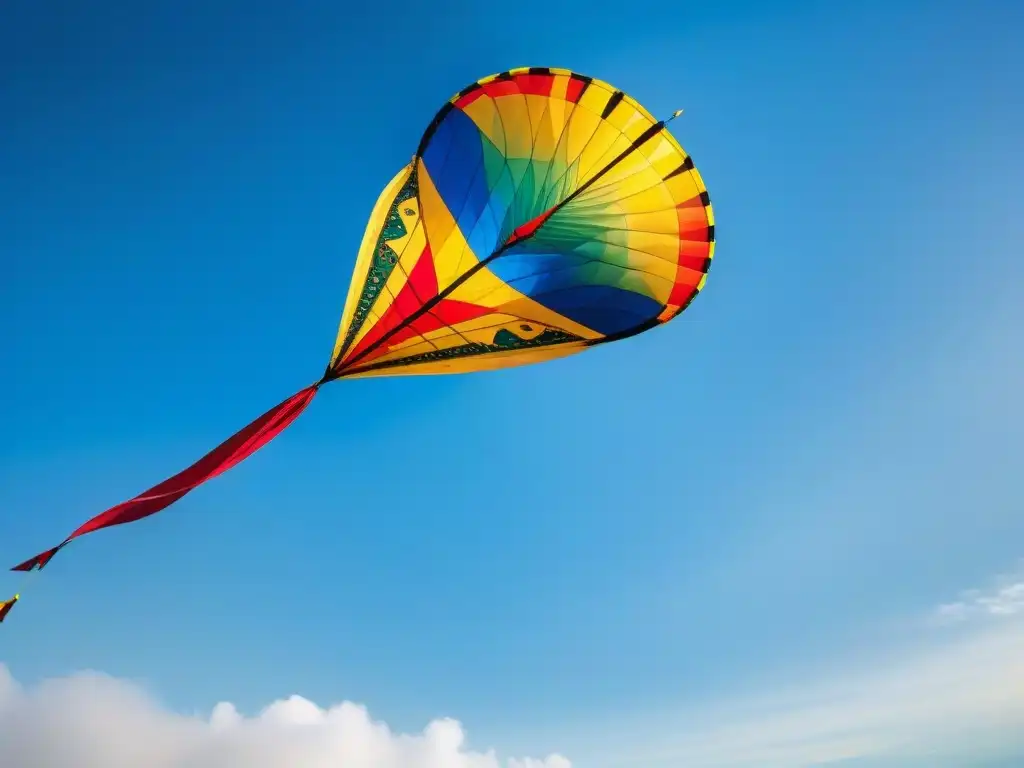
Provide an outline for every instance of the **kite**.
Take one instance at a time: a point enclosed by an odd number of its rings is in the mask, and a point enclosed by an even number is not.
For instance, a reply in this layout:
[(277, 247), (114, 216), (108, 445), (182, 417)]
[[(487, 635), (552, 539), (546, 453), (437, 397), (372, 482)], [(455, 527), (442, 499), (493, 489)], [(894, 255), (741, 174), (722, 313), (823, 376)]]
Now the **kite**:
[(20, 595), (17, 594), (7, 601), (0, 602), (0, 622), (4, 621), (3, 620), (20, 598)]
[[(704, 286), (714, 250), (714, 221), (708, 193), (692, 160), (665, 127), (679, 112), (659, 122), (629, 95), (602, 81), (563, 69), (530, 66), (482, 78), (456, 94), (433, 116), (410, 162), (393, 177), (376, 202), (359, 249), (333, 353), (320, 380), (289, 397), (177, 475), (85, 522), (62, 542), (12, 568), (25, 573), (43, 569), (61, 549), (85, 534), (151, 516), (250, 456), (287, 428), (310, 404), (324, 384), (349, 378), (464, 373), (549, 361), (642, 333), (679, 316)], [(0, 620), (11, 610), (18, 597), (0, 604)]]

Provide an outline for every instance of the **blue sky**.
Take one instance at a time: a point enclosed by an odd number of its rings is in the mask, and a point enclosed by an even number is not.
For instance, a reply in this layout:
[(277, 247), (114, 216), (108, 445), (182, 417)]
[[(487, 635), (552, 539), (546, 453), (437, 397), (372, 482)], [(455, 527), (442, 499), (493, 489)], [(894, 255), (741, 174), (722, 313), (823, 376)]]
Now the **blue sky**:
[(565, 66), (615, 83), (661, 116), (685, 107), (674, 132), (702, 170), (716, 211), (718, 248), (707, 288), (678, 323), (566, 361), (493, 374), (333, 383), (294, 427), (257, 456), (153, 519), (84, 539), (39, 576), (0, 636), (0, 659), (25, 683), (89, 668), (143, 682), (173, 709), (206, 709), (226, 697), (248, 712), (295, 691), (315, 701), (356, 700), (400, 730), (449, 714), (465, 721), (474, 742), (529, 755), (561, 750), (581, 766), (629, 748), (631, 735), (680, 711), (836, 670), (836, 659), (863, 660), (938, 642), (917, 618), (1015, 566), (1023, 534), (1019, 387), (1024, 384), (1021, 236), (1024, 107), (1014, 95), (1024, 72), (1024, 9), (1014, 3), (890, 2), (559, 3), (374, 5), (354, 15), (335, 2), (7, 2), (0, 31), (0, 311), (4, 426), (0, 449), (0, 554), (13, 564), (62, 538), (81, 521), (178, 470), (255, 416), (319, 376), (329, 355), (357, 248), (372, 204), (443, 101), (473, 79), (513, 66)]

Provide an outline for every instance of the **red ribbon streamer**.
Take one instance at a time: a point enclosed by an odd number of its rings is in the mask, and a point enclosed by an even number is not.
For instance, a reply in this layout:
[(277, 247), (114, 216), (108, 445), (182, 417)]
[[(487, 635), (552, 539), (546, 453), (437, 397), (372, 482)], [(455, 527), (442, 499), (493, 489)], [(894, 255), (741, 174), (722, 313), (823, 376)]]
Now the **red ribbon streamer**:
[(186, 469), (146, 491), (99, 514), (79, 527), (58, 546), (41, 553), (14, 567), (13, 571), (29, 571), (45, 567), (57, 552), (74, 539), (97, 530), (136, 521), (161, 511), (180, 499), (196, 487), (230, 469), (262, 448), (291, 424), (311, 403), (319, 388), (319, 383), (302, 390), (268, 411), (222, 443)]

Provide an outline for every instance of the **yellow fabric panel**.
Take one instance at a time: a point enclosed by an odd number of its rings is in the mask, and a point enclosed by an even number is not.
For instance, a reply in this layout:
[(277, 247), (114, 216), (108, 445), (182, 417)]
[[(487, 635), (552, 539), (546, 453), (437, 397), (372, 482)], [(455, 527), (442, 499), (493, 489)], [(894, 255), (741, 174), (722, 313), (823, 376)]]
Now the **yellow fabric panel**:
[(544, 362), (566, 357), (582, 351), (588, 347), (580, 343), (536, 348), (523, 351), (497, 352), (484, 355), (438, 362), (424, 363), (396, 369), (381, 369), (361, 372), (357, 369), (346, 374), (346, 378), (366, 378), (401, 375), (439, 375), (490, 371)]
[[(380, 312), (390, 305), (408, 281), (408, 276), (420, 257), (427, 242), (427, 236), (419, 215), (419, 201), (414, 198), (403, 203), (400, 207), (399, 213), (408, 234), (398, 239), (387, 242), (399, 256), (398, 263), (387, 279), (384, 289), (377, 303), (379, 310), (372, 313), (376, 322)], [(376, 323), (368, 320), (353, 338), (353, 346), (357, 345)]]
[[(691, 172), (677, 175), (668, 180), (665, 185), (669, 194), (675, 199), (679, 200), (697, 196), (704, 191), (703, 187), (698, 176)], [(714, 223), (710, 218), (710, 207), (706, 211), (709, 217), (709, 223)]]
[(352, 321), (358, 299), (365, 281), (365, 277), (373, 257), (374, 249), (388, 210), (397, 192), (408, 179), (412, 169), (411, 162), (396, 174), (380, 194), (373, 208), (358, 251), (353, 272), (353, 278), (349, 288), (332, 355), (332, 360), (337, 359), (348, 328)]
[(375, 361), (385, 361), (397, 359), (410, 355), (423, 353), (434, 349), (445, 348), (457, 345), (460, 341), (470, 337), (477, 331), (505, 326), (515, 322), (520, 322), (524, 319), (513, 315), (498, 312), (437, 329), (404, 341), (391, 347), (392, 352), (375, 359)]
[(554, 103), (566, 104), (565, 99), (568, 86), (570, 82), (570, 78), (567, 73), (563, 72), (560, 76), (556, 76), (552, 85), (551, 92), (551, 98)]
[(421, 160), (418, 160), (420, 210), (427, 236), (432, 248), (438, 286), (442, 290), (448, 286), (466, 269), (477, 261), (447, 206), (440, 196)]
[(453, 299), (496, 309), (529, 320), (565, 330), (585, 338), (598, 338), (600, 334), (549, 309), (517, 291), (484, 267), (470, 278), (451, 294)]

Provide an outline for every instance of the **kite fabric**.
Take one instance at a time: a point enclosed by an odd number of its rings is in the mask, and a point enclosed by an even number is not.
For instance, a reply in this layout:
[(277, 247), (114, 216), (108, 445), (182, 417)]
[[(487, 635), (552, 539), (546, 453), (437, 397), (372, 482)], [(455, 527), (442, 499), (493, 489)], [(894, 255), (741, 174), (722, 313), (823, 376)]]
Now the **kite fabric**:
[(8, 600), (0, 603), (0, 622), (1, 624), (16, 602), (20, 599), (20, 595), (16, 595)]
[[(640, 333), (676, 318), (703, 288), (714, 251), (714, 221), (708, 193), (692, 160), (667, 130), (668, 120), (656, 121), (637, 101), (605, 82), (562, 69), (522, 68), (487, 77), (463, 89), (441, 108), (427, 128), (410, 163), (397, 173), (377, 200), (361, 244), (331, 360), (320, 380), (279, 404), (179, 474), (89, 520), (58, 545), (14, 567), (16, 571), (40, 570), (72, 539), (100, 529), (138, 520), (165, 508), (202, 483), (235, 466), (278, 435), (306, 409), (324, 383), (346, 378), (474, 372), (547, 361)], [(18, 598), (0, 605), (0, 621)]]
[(336, 377), (467, 372), (544, 361), (638, 333), (678, 316), (703, 286), (712, 255), (714, 226), (708, 195), (692, 161), (666, 129), (635, 101), (606, 83), (563, 70), (532, 68), (502, 73), (472, 84), (444, 106), (430, 124), (411, 163), (401, 170), (379, 198), (359, 253), (329, 373)]

